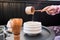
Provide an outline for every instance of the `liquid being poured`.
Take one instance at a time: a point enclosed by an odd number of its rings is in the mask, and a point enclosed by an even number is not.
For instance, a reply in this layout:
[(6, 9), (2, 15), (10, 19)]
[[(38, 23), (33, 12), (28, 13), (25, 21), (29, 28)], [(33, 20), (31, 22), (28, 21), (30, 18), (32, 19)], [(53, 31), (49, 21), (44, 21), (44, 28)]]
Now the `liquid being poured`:
[(32, 12), (33, 16), (32, 14), (32, 21), (34, 21), (34, 16), (35, 11), (37, 12), (41, 12), (41, 10), (35, 10), (34, 9), (34, 13), (32, 10), (33, 14)]
[(34, 21), (34, 14), (32, 17), (32, 21)]
[(35, 10), (33, 6), (31, 9), (32, 17), (32, 21), (34, 21), (34, 16)]
[(34, 6), (33, 8), (32, 6), (31, 11), (32, 17), (32, 21), (34, 21), (34, 15), (35, 11), (40, 12), (42, 11), (40, 10), (35, 10)]

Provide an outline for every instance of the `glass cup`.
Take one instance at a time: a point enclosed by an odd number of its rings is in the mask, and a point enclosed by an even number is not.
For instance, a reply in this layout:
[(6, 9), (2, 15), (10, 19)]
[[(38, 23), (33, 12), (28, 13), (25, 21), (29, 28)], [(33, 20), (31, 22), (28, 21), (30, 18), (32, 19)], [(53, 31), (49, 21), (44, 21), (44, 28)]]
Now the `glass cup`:
[(4, 31), (3, 33), (4, 27), (2, 24), (0, 27), (0, 40), (5, 40), (4, 35)]

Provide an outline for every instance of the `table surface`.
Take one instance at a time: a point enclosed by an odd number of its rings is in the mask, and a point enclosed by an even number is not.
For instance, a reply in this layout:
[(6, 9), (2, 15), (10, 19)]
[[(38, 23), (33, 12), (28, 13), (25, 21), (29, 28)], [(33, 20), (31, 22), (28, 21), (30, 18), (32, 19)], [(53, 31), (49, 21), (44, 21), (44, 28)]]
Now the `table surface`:
[[(55, 36), (54, 32), (48, 28), (47, 27), (43, 27), (42, 30), (43, 31), (39, 34), (35, 36), (30, 36), (26, 34), (22, 31), (21, 32), (20, 36), (20, 40), (53, 40)], [(10, 36), (11, 37), (7, 37), (6, 40), (14, 40), (13, 37), (14, 37), (13, 34), (9, 34)]]

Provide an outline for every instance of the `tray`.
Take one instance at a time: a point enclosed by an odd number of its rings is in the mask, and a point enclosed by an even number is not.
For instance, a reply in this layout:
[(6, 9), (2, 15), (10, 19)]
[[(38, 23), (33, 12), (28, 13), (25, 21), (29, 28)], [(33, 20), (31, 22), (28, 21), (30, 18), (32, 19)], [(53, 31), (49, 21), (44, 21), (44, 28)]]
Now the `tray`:
[[(30, 36), (26, 34), (22, 31), (21, 32), (20, 36), (20, 40), (53, 40), (55, 36), (54, 32), (48, 28), (43, 26), (42, 28), (42, 32), (39, 34), (35, 36)], [(9, 34), (11, 35), (5, 39), (8, 40), (14, 40), (13, 37), (14, 37), (13, 34)]]

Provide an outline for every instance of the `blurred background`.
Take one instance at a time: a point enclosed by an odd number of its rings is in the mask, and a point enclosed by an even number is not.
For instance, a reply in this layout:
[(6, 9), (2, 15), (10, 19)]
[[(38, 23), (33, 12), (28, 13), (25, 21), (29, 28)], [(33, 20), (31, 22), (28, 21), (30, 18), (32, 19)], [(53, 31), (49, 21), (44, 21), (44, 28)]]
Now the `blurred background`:
[[(0, 0), (0, 25), (6, 25), (7, 23), (10, 18), (23, 18), (24, 22), (29, 21), (33, 20), (32, 19), (32, 15), (27, 15), (25, 12), (25, 7), (28, 6), (34, 6), (36, 10), (37, 9), (41, 9), (49, 5), (60, 5), (60, 4), (59, 0), (55, 1), (57, 0)], [(60, 25), (60, 14), (59, 14), (55, 16), (50, 16), (45, 14), (41, 17), (44, 18), (49, 17), (47, 18), (48, 20), (49, 21), (43, 20), (42, 22), (43, 24), (41, 25), (47, 26), (56, 25)], [(46, 23), (43, 22), (45, 21)], [(54, 21), (54, 22), (53, 23), (53, 21)]]

